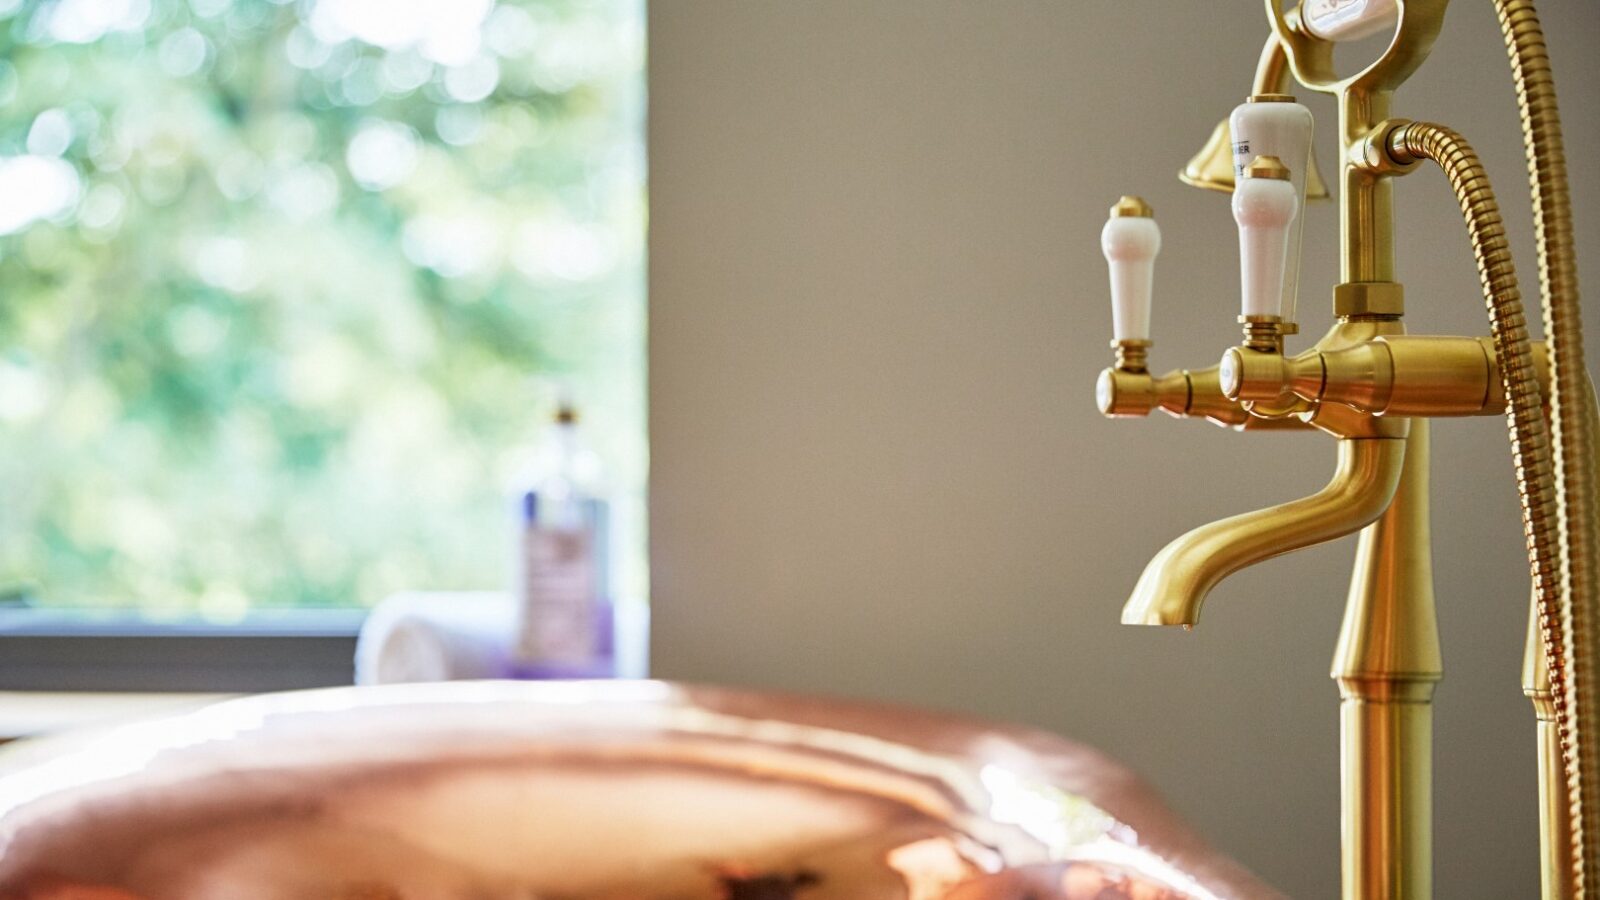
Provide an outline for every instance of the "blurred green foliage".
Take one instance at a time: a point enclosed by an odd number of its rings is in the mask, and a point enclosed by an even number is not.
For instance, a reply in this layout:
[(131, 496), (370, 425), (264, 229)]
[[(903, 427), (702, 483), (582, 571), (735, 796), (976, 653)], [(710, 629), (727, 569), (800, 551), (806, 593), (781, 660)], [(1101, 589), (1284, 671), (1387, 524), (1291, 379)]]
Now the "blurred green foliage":
[[(149, 615), (234, 619), (250, 608), (371, 604), (396, 589), (500, 587), (511, 546), (503, 492), (520, 448), (537, 438), (552, 399), (549, 378), (570, 384), (623, 498), (621, 515), (637, 523), (645, 468), (643, 409), (643, 27), (640, 0), (0, 0), (0, 592), (52, 606), (136, 607)], [(643, 588), (642, 535), (624, 526), (627, 591)]]

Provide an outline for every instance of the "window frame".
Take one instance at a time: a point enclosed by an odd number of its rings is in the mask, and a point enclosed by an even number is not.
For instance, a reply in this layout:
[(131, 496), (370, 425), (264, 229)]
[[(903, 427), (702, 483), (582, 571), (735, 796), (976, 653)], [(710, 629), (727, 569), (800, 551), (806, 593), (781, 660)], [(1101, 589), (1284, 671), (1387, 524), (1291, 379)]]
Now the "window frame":
[(23, 609), (0, 610), (0, 690), (29, 691), (164, 692), (258, 692), (353, 684), (356, 635), (367, 611), (360, 609), (311, 609), (256, 612), (236, 623), (222, 624), (193, 619), (154, 621), (126, 611)]

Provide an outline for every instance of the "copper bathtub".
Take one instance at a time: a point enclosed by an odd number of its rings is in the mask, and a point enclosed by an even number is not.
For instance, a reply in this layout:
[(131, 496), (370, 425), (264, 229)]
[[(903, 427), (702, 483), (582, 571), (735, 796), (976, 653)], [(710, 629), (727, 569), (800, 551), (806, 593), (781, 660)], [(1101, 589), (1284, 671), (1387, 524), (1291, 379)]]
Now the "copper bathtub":
[(1054, 900), (1278, 897), (1246, 871), (1209, 850), (1127, 770), (1087, 748), (1040, 732), (868, 704), (647, 682), (466, 682), (320, 690), (251, 697), (113, 728), (21, 743), (0, 752), (0, 899), (13, 900), (872, 900)]

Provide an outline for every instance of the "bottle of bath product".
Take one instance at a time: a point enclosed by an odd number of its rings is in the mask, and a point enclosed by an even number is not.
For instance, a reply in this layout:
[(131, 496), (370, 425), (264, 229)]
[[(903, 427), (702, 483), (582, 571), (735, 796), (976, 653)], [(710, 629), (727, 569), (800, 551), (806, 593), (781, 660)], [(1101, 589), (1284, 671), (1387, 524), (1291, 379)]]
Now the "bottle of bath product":
[(598, 456), (583, 443), (574, 404), (564, 398), (542, 445), (532, 455), (516, 490), (516, 535), (513, 588), (518, 616), (513, 647), (514, 675), (530, 678), (576, 678), (611, 677), (615, 674), (610, 569), (610, 509)]

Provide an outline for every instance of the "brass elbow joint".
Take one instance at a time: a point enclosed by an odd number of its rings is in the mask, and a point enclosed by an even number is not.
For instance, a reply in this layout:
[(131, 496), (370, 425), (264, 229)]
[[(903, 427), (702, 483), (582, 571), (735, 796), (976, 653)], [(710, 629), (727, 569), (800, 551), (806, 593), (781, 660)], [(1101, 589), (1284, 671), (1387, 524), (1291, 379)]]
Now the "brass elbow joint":
[(1144, 417), (1158, 407), (1176, 415), (1185, 415), (1188, 404), (1188, 384), (1183, 372), (1177, 370), (1155, 378), (1148, 371), (1133, 372), (1113, 367), (1101, 371), (1096, 384), (1096, 403), (1101, 413), (1107, 417), (1120, 418)]
[(1103, 416), (1123, 418), (1146, 416), (1165, 400), (1167, 404), (1178, 403), (1181, 409), (1186, 403), (1187, 386), (1175, 372), (1157, 379), (1149, 374), (1147, 360), (1152, 341), (1123, 339), (1110, 342), (1114, 353), (1114, 364), (1100, 373), (1096, 385), (1096, 404)]

